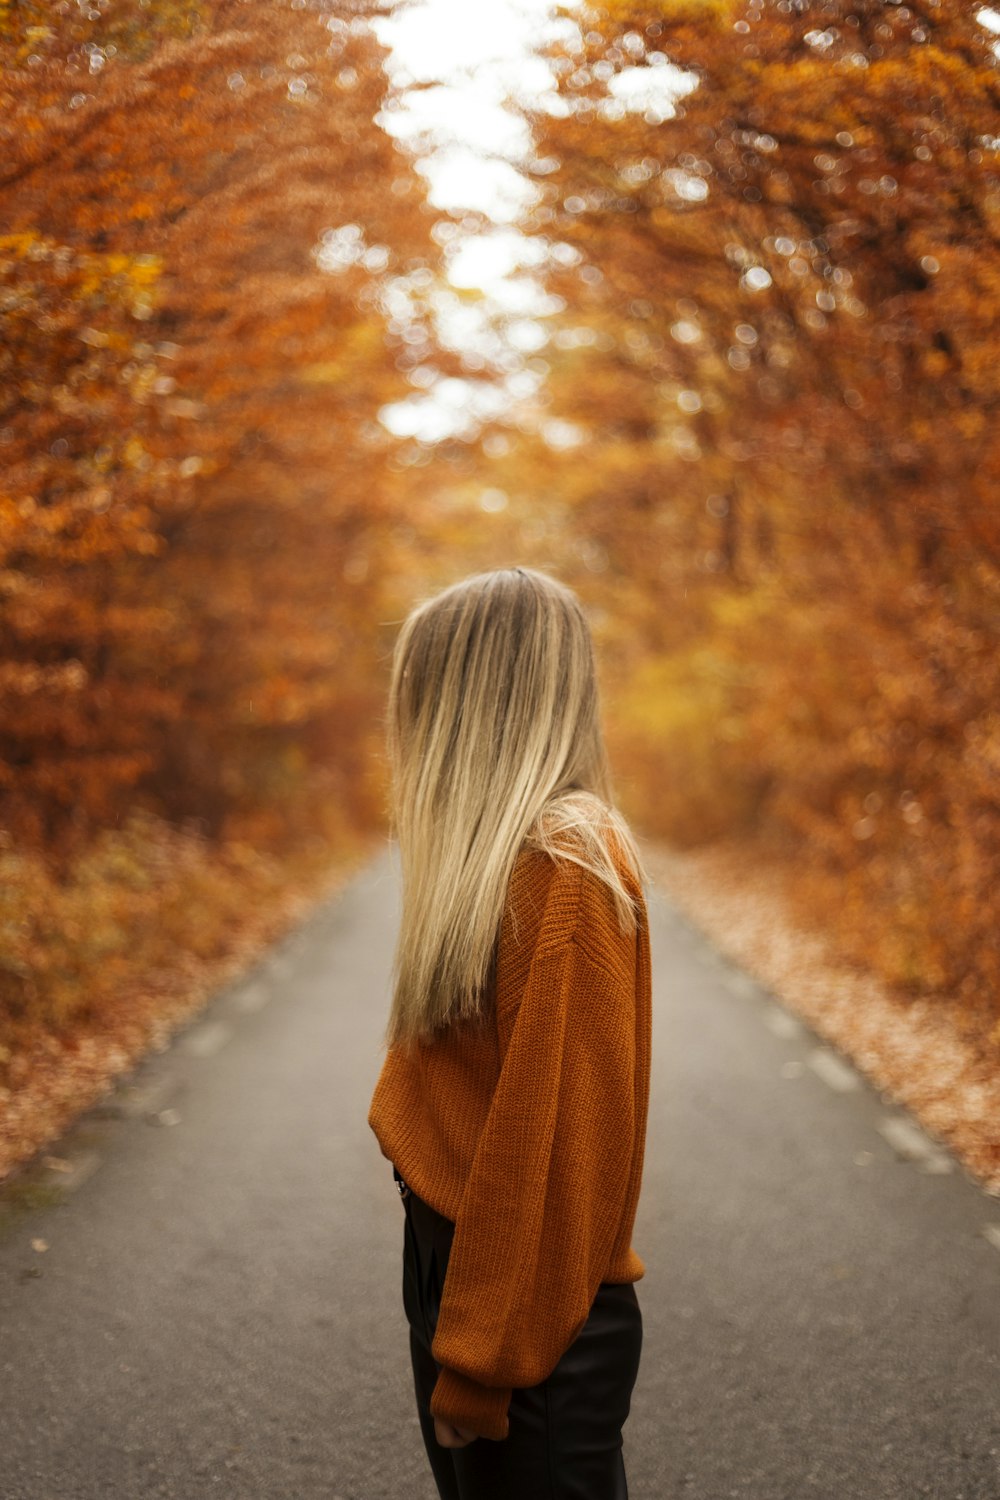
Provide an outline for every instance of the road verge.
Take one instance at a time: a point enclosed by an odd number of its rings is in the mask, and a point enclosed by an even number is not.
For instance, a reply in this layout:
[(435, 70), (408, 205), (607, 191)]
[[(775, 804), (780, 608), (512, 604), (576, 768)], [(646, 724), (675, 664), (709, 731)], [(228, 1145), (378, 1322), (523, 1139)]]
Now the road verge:
[(649, 873), (675, 906), (727, 956), (769, 989), (779, 1001), (846, 1056), (887, 1099), (908, 1109), (929, 1134), (946, 1146), (976, 1183), (992, 1196), (1000, 1196), (1000, 1066), (994, 1050), (963, 1028), (961, 1010), (944, 995), (911, 997), (893, 993), (874, 976), (840, 960), (831, 939), (820, 930), (806, 930), (792, 915), (785, 891), (796, 872), (762, 851), (728, 840), (686, 852), (655, 844), (644, 850)]

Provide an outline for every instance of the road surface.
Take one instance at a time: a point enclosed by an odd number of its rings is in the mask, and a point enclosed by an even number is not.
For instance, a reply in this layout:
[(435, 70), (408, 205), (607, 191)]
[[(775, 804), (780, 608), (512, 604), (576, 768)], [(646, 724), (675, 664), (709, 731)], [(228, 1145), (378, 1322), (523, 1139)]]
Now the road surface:
[[(411, 1397), (400, 1294), (402, 1207), (365, 1118), (377, 1072), (397, 902), (394, 869), (383, 859), (135, 1073), (25, 1175), (0, 1192), (0, 1497), (4, 1500), (434, 1500)], [(632, 1500), (990, 1500), (1000, 1498), (1000, 1206), (751, 981), (727, 965), (660, 897), (651, 902), (655, 984), (654, 1072), (646, 1174), (635, 1243), (648, 1268), (638, 1288), (645, 1324), (644, 1357), (625, 1439)]]

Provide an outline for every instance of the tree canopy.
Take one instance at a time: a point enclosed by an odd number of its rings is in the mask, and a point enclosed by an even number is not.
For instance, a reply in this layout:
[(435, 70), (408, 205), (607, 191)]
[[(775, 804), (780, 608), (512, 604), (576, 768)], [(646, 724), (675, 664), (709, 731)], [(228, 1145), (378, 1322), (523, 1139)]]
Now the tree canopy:
[[(569, 11), (548, 55), (557, 85), (527, 111), (535, 201), (522, 216), (549, 311), (534, 355), (505, 347), (496, 367), (443, 338), (431, 310), (447, 270), (441, 248), (477, 223), (440, 224), (413, 161), (378, 124), (391, 100), (370, 6), (349, 0), (101, 0), (93, 5), (0, 4), (3, 347), (0, 392), (0, 810), (8, 859), (44, 858), (34, 897), (9, 895), (0, 994), (9, 1008), (40, 1002), (39, 957), (62, 918), (52, 882), (115, 863), (105, 838), (139, 814), (171, 830), (197, 828), (220, 849), (309, 843), (325, 823), (379, 827), (381, 707), (392, 624), (423, 589), (508, 560), (549, 566), (584, 594), (600, 637), (609, 727), (624, 800), (639, 826), (687, 846), (726, 836), (778, 850), (799, 870), (802, 909), (837, 932), (844, 950), (908, 992), (949, 993), (999, 1043), (1000, 942), (992, 912), (1000, 865), (1000, 532), (996, 326), (1000, 289), (997, 43), (975, 9), (953, 0), (612, 0)], [(521, 361), (532, 390), (490, 424), (438, 443), (392, 439), (379, 412), (448, 375), (498, 377)]]
[(849, 949), (904, 986), (947, 988), (989, 1012), (1000, 969), (992, 896), (1000, 863), (1000, 652), (1000, 522), (996, 326), (1000, 279), (1000, 192), (995, 125), (1000, 94), (994, 36), (957, 0), (903, 6), (876, 0), (748, 0), (637, 5), (615, 1), (585, 8), (550, 54), (559, 94), (531, 112), (537, 201), (522, 227), (548, 246), (546, 288), (564, 301), (548, 342), (547, 416), (576, 437), (556, 450), (538, 437), (519, 440), (499, 465), (506, 489), (558, 498), (583, 587), (606, 619), (612, 725), (636, 812), (646, 826), (689, 843), (745, 829), (796, 849), (811, 909), (830, 913)]

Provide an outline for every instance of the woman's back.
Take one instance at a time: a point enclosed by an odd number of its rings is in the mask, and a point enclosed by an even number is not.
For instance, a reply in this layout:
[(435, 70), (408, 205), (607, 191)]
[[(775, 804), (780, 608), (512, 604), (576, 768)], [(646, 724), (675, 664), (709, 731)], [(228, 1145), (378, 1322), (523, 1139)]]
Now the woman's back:
[(591, 870), (528, 848), (516, 861), (500, 931), (490, 1004), (482, 1017), (452, 1025), (433, 1041), (389, 1050), (368, 1117), (383, 1150), (419, 1198), (459, 1226), (449, 1264), (449, 1299), (437, 1324), (434, 1357), (463, 1376), (461, 1416), (488, 1420), (495, 1437), (506, 1428), (494, 1392), (543, 1380), (584, 1321), (600, 1282), (634, 1282), (645, 1269), (630, 1244), (641, 1179), (649, 1085), (650, 981), (648, 938), (640, 889), (633, 887), (641, 912), (634, 933), (622, 933), (610, 890)]
[(397, 638), (389, 712), (395, 815), (403, 869), (403, 907), (385, 1059), (368, 1118), (405, 1194), (404, 1294), (420, 1425), (441, 1496), (453, 1500), (533, 1500), (533, 1476), (558, 1475), (563, 1492), (593, 1500), (621, 1500), (626, 1491), (620, 1441), (641, 1348), (641, 1319), (633, 1286), (645, 1268), (630, 1244), (643, 1165), (650, 1068), (650, 974), (648, 936), (638, 859), (628, 828), (611, 806), (589, 629), (576, 596), (543, 575), (520, 568), (477, 575), (411, 613)]

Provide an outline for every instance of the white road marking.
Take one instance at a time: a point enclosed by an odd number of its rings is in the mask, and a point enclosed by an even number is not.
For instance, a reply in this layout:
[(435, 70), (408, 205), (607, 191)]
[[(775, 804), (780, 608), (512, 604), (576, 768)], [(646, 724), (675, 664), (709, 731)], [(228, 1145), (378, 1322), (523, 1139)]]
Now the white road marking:
[(983, 1226), (982, 1233), (989, 1243), (1000, 1252), (1000, 1224), (991, 1223)]
[(924, 1171), (934, 1174), (943, 1174), (952, 1171), (953, 1163), (950, 1158), (914, 1121), (902, 1116), (886, 1116), (876, 1123), (878, 1131), (901, 1159), (916, 1162)]
[(945, 1175), (954, 1171), (954, 1162), (948, 1155), (942, 1152), (936, 1152), (917, 1164), (920, 1171), (932, 1175)]
[(271, 999), (272, 991), (269, 985), (261, 978), (257, 978), (240, 987), (231, 997), (231, 1002), (235, 1009), (245, 1014), (252, 1014), (263, 1010)]
[(753, 998), (758, 994), (759, 988), (755, 981), (745, 974), (741, 973), (729, 973), (724, 978), (724, 983), (729, 992), (739, 998)]
[(769, 1030), (775, 1035), (783, 1039), (792, 1040), (800, 1038), (804, 1032), (804, 1027), (799, 1020), (777, 1005), (769, 1005), (764, 1013), (764, 1021)]
[(218, 1020), (205, 1022), (184, 1036), (181, 1043), (185, 1051), (197, 1057), (210, 1057), (218, 1053), (234, 1034), (232, 1026), (226, 1022)]
[(170, 1098), (176, 1092), (178, 1081), (168, 1075), (141, 1086), (126, 1086), (122, 1091), (118, 1105), (122, 1115), (128, 1118), (138, 1118), (154, 1114), (165, 1106)]
[(281, 982), (286, 981), (294, 975), (296, 965), (295, 956), (285, 949), (271, 957), (268, 963), (268, 973), (271, 978)]
[(102, 1159), (97, 1151), (90, 1150), (77, 1153), (69, 1157), (47, 1156), (43, 1158), (43, 1165), (47, 1170), (50, 1183), (67, 1192), (74, 1191), (90, 1178), (100, 1165)]
[(820, 1047), (812, 1050), (806, 1060), (809, 1067), (832, 1089), (839, 1092), (857, 1091), (860, 1087), (861, 1081), (855, 1070), (833, 1052), (825, 1048)]

